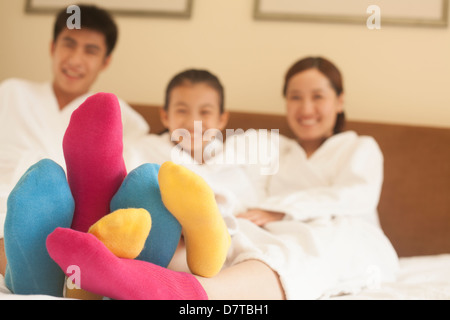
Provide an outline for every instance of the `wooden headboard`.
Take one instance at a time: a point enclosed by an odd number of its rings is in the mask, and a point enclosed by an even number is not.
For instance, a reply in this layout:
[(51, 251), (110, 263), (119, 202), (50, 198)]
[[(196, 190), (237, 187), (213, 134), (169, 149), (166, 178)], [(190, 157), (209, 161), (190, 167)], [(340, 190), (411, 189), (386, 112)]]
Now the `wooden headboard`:
[[(411, 256), (450, 253), (450, 129), (348, 121), (346, 129), (355, 131), (362, 135), (370, 135), (376, 139), (384, 155), (385, 163), (385, 177), (378, 209), (381, 224), (384, 231), (391, 241), (397, 252), (402, 257)], [(236, 112), (231, 112), (228, 128), (245, 130), (252, 128), (279, 129), (281, 134), (293, 137), (284, 116), (279, 115)], [(159, 118), (159, 106), (132, 105), (150, 124), (152, 133), (158, 133), (164, 130)]]

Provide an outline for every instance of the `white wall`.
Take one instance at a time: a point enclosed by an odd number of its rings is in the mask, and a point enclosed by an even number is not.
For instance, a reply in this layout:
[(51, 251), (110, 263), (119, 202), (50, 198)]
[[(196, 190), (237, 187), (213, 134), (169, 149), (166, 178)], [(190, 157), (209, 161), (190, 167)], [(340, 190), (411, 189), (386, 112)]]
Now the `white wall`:
[[(365, 25), (259, 21), (253, 19), (253, 0), (194, 0), (193, 13), (190, 20), (169, 19), (145, 17), (116, 17), (120, 30), (120, 38), (111, 67), (101, 75), (93, 90), (112, 92), (132, 103), (163, 104), (165, 85), (174, 74), (189, 67), (206, 68), (217, 74), (226, 86), (227, 109), (272, 113), (284, 113), (284, 105), (281, 93), (284, 73), (293, 62), (307, 55), (322, 55), (335, 62), (344, 74), (346, 94), (346, 107), (348, 118), (358, 120), (450, 127), (450, 28), (426, 28), (382, 26), (382, 30), (368, 30)], [(10, 77), (21, 77), (40, 81), (50, 79), (49, 48), (54, 17), (47, 14), (24, 14), (25, 0), (0, 0), (0, 81)]]

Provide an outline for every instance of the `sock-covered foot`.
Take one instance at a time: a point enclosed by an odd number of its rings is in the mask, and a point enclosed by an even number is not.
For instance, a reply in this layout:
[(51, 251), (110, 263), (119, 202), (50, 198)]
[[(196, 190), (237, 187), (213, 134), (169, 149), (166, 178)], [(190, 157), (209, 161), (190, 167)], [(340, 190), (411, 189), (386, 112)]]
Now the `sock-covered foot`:
[(116, 256), (120, 258), (133, 259), (140, 254), (149, 235), (152, 224), (152, 220), (150, 215), (147, 210), (140, 208), (131, 208), (127, 209), (119, 209), (107, 215), (101, 219), (90, 228), (88, 233), (92, 234), (97, 238)]
[[(143, 249), (145, 242), (148, 237), (151, 227), (151, 218), (149, 213), (144, 209), (139, 209), (132, 208), (128, 209), (120, 209), (107, 215), (102, 218), (89, 229), (88, 233), (92, 234), (98, 239), (116, 256), (120, 258), (133, 259), (137, 257)], [(98, 300), (103, 298), (103, 297), (79, 288), (72, 288), (76, 285), (73, 283), (66, 288), (66, 297), (71, 298), (85, 300)]]
[(136, 259), (149, 262), (163, 267), (167, 267), (171, 260), (179, 242), (181, 233), (181, 226), (174, 216), (167, 210), (162, 201), (158, 181), (158, 174), (160, 166), (156, 164), (143, 164), (129, 173), (111, 202), (111, 210), (116, 210), (122, 208), (144, 208), (150, 213), (152, 220), (152, 230), (141, 253)]
[(161, 165), (158, 177), (162, 198), (165, 205), (169, 210), (178, 220), (182, 226), (186, 245), (187, 263), (192, 273), (205, 277), (211, 277), (217, 274), (223, 266), (231, 241), (226, 225), (220, 213), (216, 203), (214, 193), (208, 185), (201, 177), (184, 167), (170, 162), (166, 162)]
[(74, 201), (66, 179), (64, 170), (53, 161), (45, 159), (30, 167), (22, 177), (8, 197), (7, 212), (4, 229), (4, 237), (7, 266), (5, 280), (7, 286), (14, 294), (42, 294), (62, 297), (64, 284), (64, 274), (58, 266), (50, 257), (46, 249), (46, 238), (56, 227), (70, 227), (74, 210)]
[[(78, 266), (80, 284), (83, 289), (97, 294), (119, 300), (180, 300), (185, 299), (194, 300), (207, 299), (207, 294), (193, 275), (174, 271), (140, 260), (121, 259), (115, 256), (92, 234), (78, 232), (71, 229), (57, 228), (47, 239), (47, 248), (50, 255), (62, 270), (71, 270), (70, 266)], [(69, 274), (73, 277), (78, 275)]]
[(75, 200), (75, 210), (72, 228), (84, 232), (102, 217), (111, 212), (109, 207), (110, 201), (119, 187), (126, 175), (126, 170), (123, 158), (122, 126), (120, 106), (116, 97), (112, 94), (100, 93), (90, 97), (77, 109), (73, 113), (63, 141), (63, 147), (67, 170), (68, 181)]

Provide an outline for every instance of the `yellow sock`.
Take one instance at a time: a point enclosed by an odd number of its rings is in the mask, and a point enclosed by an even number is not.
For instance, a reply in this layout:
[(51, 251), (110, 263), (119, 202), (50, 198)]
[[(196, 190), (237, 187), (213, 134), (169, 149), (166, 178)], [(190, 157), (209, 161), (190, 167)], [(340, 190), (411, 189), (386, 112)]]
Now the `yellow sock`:
[(137, 257), (143, 249), (151, 228), (151, 217), (147, 210), (143, 209), (119, 209), (105, 216), (92, 226), (87, 231), (95, 236), (115, 255), (120, 258), (133, 259)]
[(199, 176), (186, 168), (171, 162), (166, 162), (161, 165), (159, 172), (158, 177), (162, 199), (166, 207), (177, 219), (182, 227), (186, 245), (187, 263), (192, 273), (204, 277), (212, 277), (218, 273), (222, 267), (226, 257), (231, 241), (226, 225), (220, 213), (216, 203), (214, 193), (205, 181)]
[[(105, 216), (92, 226), (90, 228), (88, 232), (95, 236), (115, 255), (120, 258), (133, 259), (137, 257), (143, 249), (151, 228), (151, 217), (147, 210), (143, 209), (121, 209), (109, 214)], [(103, 297), (81, 289), (69, 289), (67, 286), (65, 297), (70, 298), (86, 300), (101, 300)]]

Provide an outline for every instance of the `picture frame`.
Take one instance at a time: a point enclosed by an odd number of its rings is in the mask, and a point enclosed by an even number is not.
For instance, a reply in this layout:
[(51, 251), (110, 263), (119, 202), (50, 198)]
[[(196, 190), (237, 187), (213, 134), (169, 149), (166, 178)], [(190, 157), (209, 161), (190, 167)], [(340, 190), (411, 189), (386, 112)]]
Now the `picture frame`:
[(349, 23), (365, 25), (370, 13), (367, 13), (369, 6), (376, 4), (381, 10), (381, 23), (384, 25), (393, 25), (423, 27), (447, 27), (448, 23), (448, 18), (449, 0), (379, 0), (375, 1), (371, 0), (345, 0), (341, 1), (331, 0), (255, 0), (254, 5), (254, 18), (257, 20), (268, 20), (310, 22), (329, 23)]
[[(182, 18), (189, 19), (191, 16), (193, 0), (89, 0), (89, 4), (96, 5), (107, 10), (113, 14), (122, 15), (147, 16), (171, 18)], [(27, 0), (25, 9), (26, 13), (54, 13), (63, 8), (79, 2), (72, 0)]]

